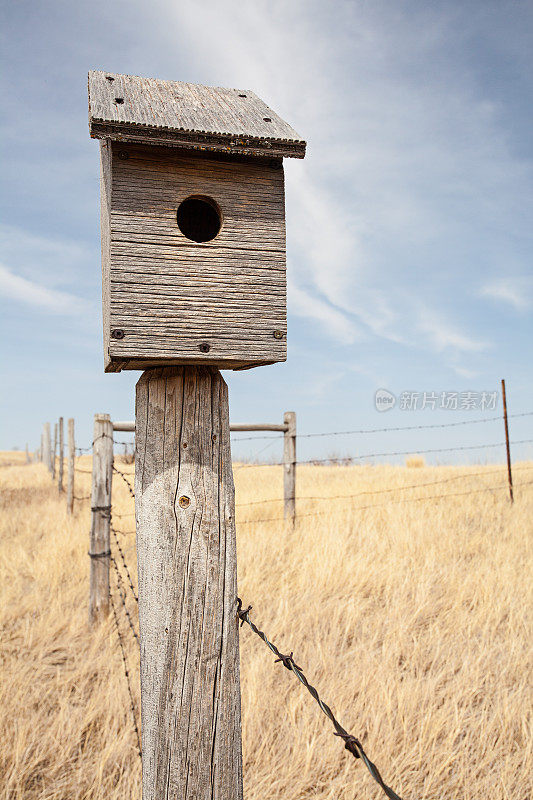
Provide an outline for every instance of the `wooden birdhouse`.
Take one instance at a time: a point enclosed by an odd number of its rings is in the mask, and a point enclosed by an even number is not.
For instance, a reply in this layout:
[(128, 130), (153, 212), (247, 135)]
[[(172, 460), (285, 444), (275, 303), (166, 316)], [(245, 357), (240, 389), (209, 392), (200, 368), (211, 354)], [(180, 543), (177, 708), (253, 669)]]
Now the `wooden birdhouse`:
[(247, 368), (286, 360), (286, 267), (283, 157), (304, 158), (306, 142), (250, 90), (217, 88), (91, 71), (89, 75), (89, 121), (91, 137), (101, 139), (101, 211), (105, 371), (183, 364), (203, 364), (232, 369)]

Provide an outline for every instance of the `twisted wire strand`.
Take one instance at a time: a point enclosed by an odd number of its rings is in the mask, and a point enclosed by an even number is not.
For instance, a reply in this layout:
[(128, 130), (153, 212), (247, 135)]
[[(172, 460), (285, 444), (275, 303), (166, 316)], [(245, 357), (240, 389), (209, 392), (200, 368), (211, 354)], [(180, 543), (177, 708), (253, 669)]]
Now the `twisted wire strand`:
[[(508, 483), (495, 486), (472, 490), (465, 492), (459, 492), (437, 495), (431, 495), (426, 497), (406, 498), (363, 506), (350, 506), (347, 511), (361, 511), (398, 504), (442, 499), (494, 491), (502, 489), (508, 489)], [(251, 519), (236, 522), (240, 525), (273, 522), (284, 522), (284, 517), (273, 517), (255, 520)], [(330, 510), (318, 512), (311, 512), (297, 515), (297, 519), (308, 517), (317, 517), (330, 514)], [(532, 485), (533, 482), (524, 482), (515, 485), (515, 488)]]
[(135, 493), (133, 488), (125, 473), (119, 470), (113, 465), (113, 472), (114, 472), (120, 476), (125, 483), (132, 498), (135, 498)]
[[(310, 438), (347, 435), (380, 433), (430, 429), (446, 428), (497, 421), (501, 421), (503, 416), (496, 416), (479, 419), (469, 420), (447, 423), (440, 423), (424, 425), (404, 426), (380, 428), (324, 432), (315, 432), (304, 434), (298, 434), (298, 438)], [(282, 436), (279, 434), (272, 436), (255, 436), (234, 438), (233, 441), (245, 441), (265, 439), (272, 439), (276, 440)], [(533, 411), (528, 411), (509, 415), (507, 419), (529, 416), (533, 415)]]
[[(461, 474), (430, 482), (413, 484), (405, 486), (389, 487), (384, 489), (368, 490), (353, 494), (346, 495), (298, 496), (296, 499), (300, 501), (324, 501), (346, 499), (352, 499), (363, 496), (389, 493), (427, 487), (477, 477), (489, 476), (501, 470), (506, 470), (506, 466), (502, 465), (492, 470), (486, 469), (480, 472)], [(262, 505), (274, 502), (282, 502), (283, 498), (279, 497), (266, 500), (252, 501), (248, 503), (236, 504), (236, 508), (243, 508), (258, 505)], [(513, 472), (533, 470), (533, 467), (521, 466), (513, 467)]]
[(292, 652), (288, 655), (284, 655), (251, 620), (249, 615), (252, 605), (243, 610), (241, 598), (237, 598), (237, 617), (241, 622), (241, 628), (245, 621), (252, 630), (269, 648), (277, 657), (275, 663), (280, 662), (289, 670), (293, 672), (300, 682), (308, 691), (317, 703), (322, 711), (331, 721), (335, 729), (334, 735), (339, 736), (345, 743), (345, 748), (356, 758), (361, 758), (373, 778), (390, 800), (402, 800), (400, 796), (390, 787), (386, 785), (377, 767), (368, 757), (360, 741), (350, 734), (346, 730), (337, 720), (330, 707), (320, 697), (317, 690), (308, 681), (301, 668), (295, 663)]
[(127, 662), (125, 649), (119, 625), (117, 612), (112, 593), (110, 592), (110, 597), (118, 639), (120, 647), (123, 663), (130, 701), (133, 724), (136, 736), (139, 757), (142, 758), (141, 742), (137, 720), (137, 712), (132, 689)]
[(117, 532), (111, 524), (110, 529), (113, 534), (115, 542), (119, 551), (123, 565), (127, 575), (131, 591), (136, 602), (138, 603), (138, 597), (136, 593), (128, 566), (126, 561), (125, 556), (117, 536)]
[(111, 552), (109, 555), (115, 571), (117, 583), (117, 587), (127, 619), (130, 628), (134, 637), (138, 644), (140, 644), (139, 636), (136, 631), (131, 616), (127, 607), (126, 596), (123, 584), (122, 576), (120, 574), (117, 563)]
[[(483, 449), (506, 446), (504, 442), (497, 442), (497, 443), (463, 446), (458, 446), (446, 448), (436, 448), (421, 450), (394, 451), (364, 454), (359, 456), (341, 457), (336, 457), (320, 459), (311, 459), (296, 461), (295, 464), (300, 465), (309, 464), (313, 465), (324, 464), (349, 464), (355, 461), (360, 461), (368, 458), (392, 456), (399, 456), (449, 452), (468, 451), (478, 449)], [(263, 467), (284, 466), (284, 462), (278, 462), (270, 464), (246, 464), (236, 465), (233, 469), (259, 468)], [(533, 439), (509, 442), (511, 445), (526, 444), (532, 443)]]

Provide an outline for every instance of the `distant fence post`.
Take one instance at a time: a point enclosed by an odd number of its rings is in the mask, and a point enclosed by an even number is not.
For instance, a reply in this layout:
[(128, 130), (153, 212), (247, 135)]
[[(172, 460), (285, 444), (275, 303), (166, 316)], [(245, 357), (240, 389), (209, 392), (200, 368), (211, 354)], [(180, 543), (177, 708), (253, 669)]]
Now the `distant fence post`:
[(75, 461), (75, 438), (74, 419), (70, 418), (68, 421), (68, 466), (67, 489), (67, 512), (70, 516), (73, 512), (74, 496), (74, 483)]
[(109, 414), (96, 414), (94, 420), (91, 509), (92, 512), (89, 555), (91, 560), (90, 573), (89, 622), (94, 624), (104, 619), (109, 612), (109, 585), (111, 494), (113, 467), (113, 426)]
[(513, 503), (514, 499), (512, 475), (511, 460), (509, 436), (508, 423), (505, 380), (503, 378), (501, 381), (502, 390), (503, 410), (505, 431), (506, 443), (506, 451), (507, 459), (508, 477), (509, 491), (511, 503)]
[(25, 448), (26, 463), (30, 463), (31, 459), (30, 458), (28, 444), (27, 442)]
[(50, 422), (45, 422), (43, 429), (43, 460), (45, 464), (49, 471), (51, 471), (51, 445), (50, 426)]
[(54, 425), (54, 429), (53, 448), (51, 457), (52, 473), (52, 479), (55, 480), (56, 476), (56, 459), (58, 436), (58, 425), (56, 422)]
[(284, 471), (284, 518), (294, 523), (296, 515), (295, 501), (296, 485), (296, 413), (288, 411), (284, 415), (284, 422), (286, 426), (284, 433), (284, 449), (283, 453)]
[(58, 488), (59, 492), (63, 492), (63, 484), (64, 462), (64, 424), (63, 417), (59, 417), (59, 450), (58, 457), (59, 455), (58, 474)]

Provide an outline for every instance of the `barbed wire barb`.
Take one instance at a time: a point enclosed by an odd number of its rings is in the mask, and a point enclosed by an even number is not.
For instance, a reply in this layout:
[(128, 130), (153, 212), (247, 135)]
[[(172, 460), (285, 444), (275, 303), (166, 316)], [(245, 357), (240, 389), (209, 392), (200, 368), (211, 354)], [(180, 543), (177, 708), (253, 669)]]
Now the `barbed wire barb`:
[(135, 494), (134, 490), (125, 473), (119, 470), (113, 465), (113, 472), (114, 472), (120, 476), (125, 483), (132, 498), (135, 498)]
[(346, 749), (356, 758), (361, 758), (373, 778), (382, 789), (390, 800), (403, 800), (391, 787), (386, 785), (376, 765), (368, 758), (360, 741), (344, 729), (334, 715), (331, 709), (320, 697), (317, 690), (309, 683), (302, 670), (294, 661), (292, 652), (288, 655), (283, 654), (251, 620), (249, 616), (252, 606), (242, 609), (242, 599), (237, 598), (237, 607), (236, 616), (242, 625), (245, 621), (257, 636), (262, 640), (277, 657), (275, 663), (281, 662), (288, 670), (292, 671), (315, 700), (323, 712), (331, 721), (335, 729), (334, 735), (338, 736), (344, 740)]

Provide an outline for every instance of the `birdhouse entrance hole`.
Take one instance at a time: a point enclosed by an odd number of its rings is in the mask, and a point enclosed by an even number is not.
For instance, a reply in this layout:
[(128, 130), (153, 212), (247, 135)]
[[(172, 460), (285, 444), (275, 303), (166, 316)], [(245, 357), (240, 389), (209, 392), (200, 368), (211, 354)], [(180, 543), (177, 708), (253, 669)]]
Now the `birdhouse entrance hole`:
[(220, 230), (222, 222), (221, 212), (215, 201), (208, 197), (192, 196), (183, 201), (179, 206), (177, 212), (177, 224), (184, 236), (193, 241), (199, 243), (210, 241), (216, 237)]

